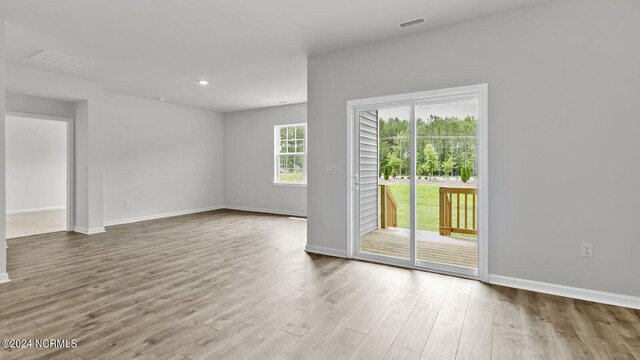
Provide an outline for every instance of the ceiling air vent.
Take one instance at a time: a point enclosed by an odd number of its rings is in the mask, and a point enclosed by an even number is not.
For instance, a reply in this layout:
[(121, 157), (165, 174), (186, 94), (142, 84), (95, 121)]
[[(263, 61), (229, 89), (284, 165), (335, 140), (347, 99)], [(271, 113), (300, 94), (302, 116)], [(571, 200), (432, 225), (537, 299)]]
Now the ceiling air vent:
[(425, 19), (423, 18), (418, 18), (420, 19), (416, 19), (409, 21), (401, 23), (399, 25), (400, 28), (403, 28), (411, 26), (420, 24), (425, 22)]
[(67, 55), (53, 51), (49, 50), (43, 50), (31, 56), (29, 59), (41, 62), (50, 65), (72, 70), (78, 71), (82, 71), (96, 64), (96, 63), (86, 60)]

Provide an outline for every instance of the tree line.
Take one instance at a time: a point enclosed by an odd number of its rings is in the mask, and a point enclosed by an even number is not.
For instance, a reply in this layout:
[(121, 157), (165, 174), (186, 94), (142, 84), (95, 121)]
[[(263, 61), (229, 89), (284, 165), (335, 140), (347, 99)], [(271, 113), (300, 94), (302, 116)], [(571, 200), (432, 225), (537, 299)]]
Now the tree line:
[[(417, 150), (416, 159), (417, 165), (416, 169), (417, 175), (426, 177), (441, 176), (460, 176), (464, 182), (477, 174), (476, 128), (478, 123), (474, 117), (468, 116), (463, 119), (455, 117), (440, 117), (432, 115), (426, 120), (418, 118), (416, 122)], [(379, 151), (380, 175), (386, 177), (409, 176), (409, 120), (396, 118), (379, 119)]]

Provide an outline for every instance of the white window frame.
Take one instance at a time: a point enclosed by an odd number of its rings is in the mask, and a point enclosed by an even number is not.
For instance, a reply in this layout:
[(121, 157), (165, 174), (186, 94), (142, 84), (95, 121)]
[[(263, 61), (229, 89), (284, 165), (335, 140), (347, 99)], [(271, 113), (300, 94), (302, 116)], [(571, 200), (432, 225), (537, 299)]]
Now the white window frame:
[[(307, 166), (308, 140), (307, 123), (294, 123), (292, 124), (283, 124), (274, 126), (274, 158), (273, 167), (274, 171), (273, 182), (274, 185), (292, 186), (306, 186), (307, 182)], [(289, 155), (303, 155), (303, 181), (299, 182), (286, 182), (280, 181), (279, 177), (280, 161), (279, 157)], [(289, 128), (292, 127), (304, 127), (304, 153), (280, 153), (280, 129), (285, 128)]]

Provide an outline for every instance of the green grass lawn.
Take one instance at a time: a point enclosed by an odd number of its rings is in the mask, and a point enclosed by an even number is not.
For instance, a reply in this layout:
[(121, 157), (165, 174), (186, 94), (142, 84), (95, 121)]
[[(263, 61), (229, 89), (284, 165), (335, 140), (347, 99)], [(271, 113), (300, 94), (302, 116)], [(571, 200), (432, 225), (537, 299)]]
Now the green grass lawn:
[(279, 173), (279, 181), (285, 183), (298, 183), (303, 181), (304, 177), (303, 173), (301, 172), (293, 172), (291, 173)]
[[(421, 230), (439, 232), (439, 184), (417, 184), (417, 229)], [(409, 228), (410, 208), (409, 203), (410, 197), (409, 184), (390, 184), (389, 187), (398, 205), (398, 228)], [(471, 224), (471, 211), (468, 211), (468, 223)], [(469, 210), (471, 207), (471, 199), (469, 196), (468, 202)], [(456, 212), (455, 203), (454, 201), (454, 213)], [(463, 202), (463, 196), (460, 201)], [(458, 236), (463, 234), (455, 234)]]

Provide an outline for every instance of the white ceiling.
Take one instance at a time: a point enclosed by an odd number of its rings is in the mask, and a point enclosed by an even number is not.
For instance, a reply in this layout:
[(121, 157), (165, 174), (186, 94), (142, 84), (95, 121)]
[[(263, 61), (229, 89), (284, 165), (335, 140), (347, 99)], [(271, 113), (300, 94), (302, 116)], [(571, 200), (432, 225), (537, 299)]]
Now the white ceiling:
[[(0, 17), (6, 18), (7, 62), (79, 77), (104, 83), (106, 90), (148, 98), (164, 97), (167, 102), (225, 112), (278, 105), (282, 101), (293, 103), (306, 101), (306, 60), (308, 56), (401, 36), (537, 3), (544, 0), (101, 0), (0, 0)], [(43, 49), (48, 49), (95, 62), (95, 66), (81, 73), (37, 63), (26, 58)], [(398, 23), (425, 16), (427, 23), (404, 29), (399, 28)], [(209, 87), (200, 87), (196, 81), (202, 78), (210, 80)]]

